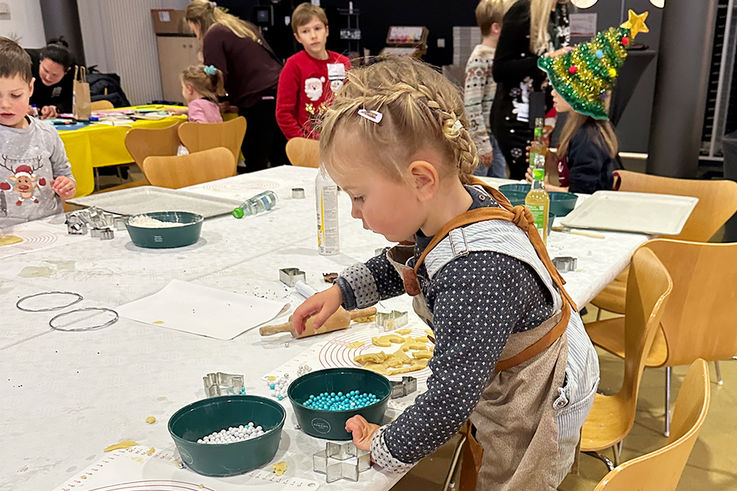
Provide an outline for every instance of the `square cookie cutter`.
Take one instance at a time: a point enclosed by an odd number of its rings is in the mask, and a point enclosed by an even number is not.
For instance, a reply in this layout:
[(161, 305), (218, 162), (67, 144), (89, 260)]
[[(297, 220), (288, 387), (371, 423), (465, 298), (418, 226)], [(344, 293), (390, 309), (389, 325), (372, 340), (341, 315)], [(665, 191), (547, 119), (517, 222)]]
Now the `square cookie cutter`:
[(279, 277), (280, 281), (290, 287), (294, 287), (298, 281), (304, 282), (306, 279), (305, 272), (297, 268), (284, 268), (279, 270)]
[(391, 390), (391, 399), (400, 398), (406, 396), (417, 390), (417, 380), (415, 377), (407, 376), (403, 376), (401, 381), (390, 381), (392, 389)]
[(398, 311), (394, 310), (388, 313), (378, 312), (376, 314), (376, 324), (381, 327), (386, 331), (397, 329), (408, 324), (409, 320), (408, 312)]
[(245, 394), (244, 379), (244, 375), (230, 374), (220, 372), (215, 373), (210, 373), (203, 377), (203, 381), (206, 395), (208, 397), (213, 397), (223, 395), (236, 395)]
[(313, 454), (313, 471), (319, 473), (326, 474), (326, 483), (331, 483), (340, 479), (344, 479), (356, 482), (359, 480), (359, 474), (364, 471), (370, 468), (371, 464), (370, 459), (370, 452), (357, 449), (352, 442), (341, 443), (327, 442), (325, 449)]
[(563, 273), (573, 271), (577, 268), (577, 258), (568, 256), (559, 256), (553, 258), (552, 261), (553, 264), (559, 272)]

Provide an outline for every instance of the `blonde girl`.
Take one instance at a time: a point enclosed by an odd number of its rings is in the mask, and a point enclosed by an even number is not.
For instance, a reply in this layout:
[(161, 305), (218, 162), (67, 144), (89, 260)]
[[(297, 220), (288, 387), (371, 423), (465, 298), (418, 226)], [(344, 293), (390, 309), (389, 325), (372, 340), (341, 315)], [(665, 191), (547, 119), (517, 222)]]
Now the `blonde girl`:
[(218, 69), (211, 65), (190, 65), (181, 73), (182, 95), (188, 107), (188, 120), (193, 122), (210, 123), (218, 123), (223, 121), (218, 104), (218, 97), (225, 95), (222, 72)]
[(205, 0), (193, 0), (187, 5), (185, 16), (190, 28), (201, 42), (204, 64), (213, 66), (222, 72), (229, 103), (238, 108), (238, 113), (246, 118), (248, 126), (242, 148), (249, 172), (265, 168), (269, 165), (279, 165), (287, 163), (284, 149), (286, 142), (277, 124), (275, 115), (277, 86), (282, 62), (265, 40), (257, 27), (226, 12), (215, 3)]
[(433, 328), (436, 343), (426, 391), (391, 424), (379, 427), (357, 416), (345, 422), (357, 447), (370, 450), (374, 461), (389, 472), (403, 472), (451, 438), (469, 418), (483, 451), (476, 489), (555, 489), (570, 468), (583, 422), (592, 403), (598, 379), (597, 357), (578, 316), (523, 206), (511, 212), (509, 202), (498, 191), (480, 186), (471, 174), (479, 160), (467, 128), (462, 99), (453, 85), (430, 67), (408, 57), (389, 59), (348, 72), (348, 81), (324, 116), (320, 141), (321, 159), (330, 175), (352, 197), (352, 216), (393, 242), (414, 238), (415, 246), (398, 246), (343, 271), (333, 287), (306, 300), (294, 313), (294, 327), (301, 333), (309, 316), (317, 329), (340, 306), (349, 309), (372, 305), (384, 298), (411, 293), (416, 312)]

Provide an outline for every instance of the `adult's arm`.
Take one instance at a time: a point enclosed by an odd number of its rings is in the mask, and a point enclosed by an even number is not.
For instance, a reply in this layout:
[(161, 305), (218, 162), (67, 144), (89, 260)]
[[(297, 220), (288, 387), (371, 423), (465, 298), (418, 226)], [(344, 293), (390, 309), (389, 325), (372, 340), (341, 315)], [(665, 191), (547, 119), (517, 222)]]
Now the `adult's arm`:
[(526, 76), (542, 81), (543, 73), (537, 66), (537, 56), (530, 51), (529, 44), (530, 22), (529, 1), (517, 1), (508, 11), (503, 20), (503, 24), (496, 50), (492, 71), (496, 82), (509, 86), (518, 85)]

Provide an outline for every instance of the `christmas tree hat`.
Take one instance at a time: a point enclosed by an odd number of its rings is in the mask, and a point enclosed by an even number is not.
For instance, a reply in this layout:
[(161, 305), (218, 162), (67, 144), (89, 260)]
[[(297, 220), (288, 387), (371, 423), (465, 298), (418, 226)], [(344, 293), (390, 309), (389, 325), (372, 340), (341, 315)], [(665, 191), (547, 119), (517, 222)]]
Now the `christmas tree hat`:
[(588, 42), (577, 45), (573, 50), (556, 57), (539, 57), (537, 66), (545, 71), (553, 87), (571, 106), (575, 111), (602, 120), (608, 119), (605, 101), (607, 94), (614, 86), (619, 70), (623, 64), (627, 55), (626, 47), (639, 32), (649, 32), (645, 22), (648, 12), (638, 15), (629, 9), (629, 19), (618, 28), (611, 27), (606, 31), (599, 33)]

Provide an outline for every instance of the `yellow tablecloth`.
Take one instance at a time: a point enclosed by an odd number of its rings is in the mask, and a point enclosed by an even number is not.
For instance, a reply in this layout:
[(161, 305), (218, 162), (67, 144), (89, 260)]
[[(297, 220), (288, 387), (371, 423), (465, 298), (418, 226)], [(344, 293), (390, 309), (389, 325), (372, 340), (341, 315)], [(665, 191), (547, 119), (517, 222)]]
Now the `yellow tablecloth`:
[[(93, 168), (133, 162), (133, 158), (125, 147), (125, 136), (131, 128), (161, 128), (169, 126), (178, 121), (186, 120), (186, 115), (168, 116), (158, 120), (139, 120), (134, 122), (114, 126), (107, 124), (95, 124), (79, 129), (59, 132), (61, 138), (66, 150), (67, 156), (72, 166), (72, 171), (77, 183), (77, 192), (75, 196), (84, 196), (90, 194), (94, 189), (94, 181)], [(167, 106), (138, 106), (130, 108), (116, 108), (116, 110), (133, 109), (167, 109)]]

